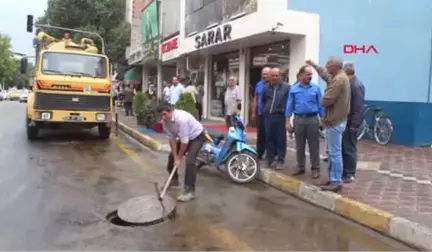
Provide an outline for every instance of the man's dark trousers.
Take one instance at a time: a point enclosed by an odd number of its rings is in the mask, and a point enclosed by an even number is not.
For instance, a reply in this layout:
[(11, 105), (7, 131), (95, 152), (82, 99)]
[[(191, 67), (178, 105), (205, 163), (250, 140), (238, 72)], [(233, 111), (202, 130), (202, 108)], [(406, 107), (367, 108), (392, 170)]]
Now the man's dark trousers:
[(311, 168), (312, 171), (320, 171), (319, 145), (319, 120), (317, 115), (311, 114), (306, 115), (295, 115), (294, 120), (294, 130), (296, 143), (297, 165), (300, 170), (305, 170), (305, 160), (306, 140), (308, 145), (310, 154)]
[(124, 104), (125, 112), (126, 116), (134, 116), (133, 113), (133, 109), (132, 109), (133, 107), (132, 102), (124, 102)]
[(265, 121), (266, 139), (267, 145), (266, 152), (267, 160), (268, 164), (272, 164), (275, 160), (275, 153), (277, 153), (278, 159), (278, 163), (283, 164), (285, 160), (286, 152), (286, 139), (285, 118), (285, 114), (271, 114), (265, 116)]
[(263, 115), (259, 115), (258, 118), (257, 146), (257, 150), (258, 156), (259, 159), (263, 158), (266, 148), (266, 137), (265, 116)]
[(355, 176), (357, 163), (357, 136), (356, 132), (351, 131), (350, 127), (348, 126), (347, 126), (343, 134), (342, 139), (342, 151), (343, 169), (343, 173), (342, 177), (345, 178), (350, 178), (351, 176)]
[[(184, 184), (187, 189), (193, 190), (195, 189), (196, 175), (197, 171), (196, 170), (196, 158), (202, 146), (205, 139), (204, 132), (201, 135), (194, 139), (189, 141), (186, 153), (187, 152), (185, 160), (186, 165), (185, 180)], [(171, 152), (169, 155), (167, 167), (168, 172), (170, 173), (174, 167), (174, 158)], [(173, 178), (173, 181), (178, 181), (178, 175), (177, 170)], [(177, 145), (177, 153), (180, 149), (180, 143), (178, 140)]]

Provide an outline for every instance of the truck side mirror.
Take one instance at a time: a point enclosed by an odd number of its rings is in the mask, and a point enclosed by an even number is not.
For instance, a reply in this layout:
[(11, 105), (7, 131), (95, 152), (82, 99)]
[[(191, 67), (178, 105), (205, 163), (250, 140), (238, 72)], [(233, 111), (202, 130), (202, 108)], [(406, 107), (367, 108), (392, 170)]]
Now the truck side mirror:
[(23, 74), (27, 73), (28, 63), (28, 61), (26, 57), (24, 57), (20, 59), (20, 72)]
[(33, 15), (27, 15), (27, 32), (32, 33), (33, 31)]

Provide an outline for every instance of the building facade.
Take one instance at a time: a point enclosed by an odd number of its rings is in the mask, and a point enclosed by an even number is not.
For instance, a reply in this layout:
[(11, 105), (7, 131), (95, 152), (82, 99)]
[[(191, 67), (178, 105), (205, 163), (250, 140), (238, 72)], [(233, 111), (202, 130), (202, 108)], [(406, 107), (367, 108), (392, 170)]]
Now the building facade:
[[(432, 122), (431, 88), (432, 80), (432, 32), (432, 18), (429, 14), (432, 8), (432, 3), (427, 0), (417, 0), (415, 6), (406, 0), (402, 0), (395, 4), (389, 0), (361, 0), (355, 1), (333, 0), (324, 1), (316, 0), (161, 0), (159, 10), (159, 43), (156, 72), (158, 79), (158, 87), (161, 88), (162, 80), (169, 81), (174, 73), (191, 76), (191, 78), (205, 86), (204, 117), (215, 120), (223, 120), (221, 92), (229, 75), (237, 75), (240, 88), (244, 94), (242, 115), (249, 124), (250, 108), (254, 86), (260, 78), (260, 73), (263, 66), (277, 66), (281, 68), (285, 80), (292, 84), (295, 80), (297, 72), (307, 58), (324, 65), (328, 56), (341, 56), (345, 61), (355, 63), (356, 73), (365, 85), (367, 104), (384, 108), (394, 123), (393, 142), (397, 144), (412, 145), (432, 144), (432, 135), (427, 128)], [(324, 88), (326, 84), (315, 74), (313, 80), (317, 82)], [(417, 64), (407, 63), (414, 60)]]
[[(414, 3), (407, 0), (395, 1), (385, 0), (362, 0), (354, 1), (332, 0), (325, 1), (315, 0), (288, 0), (288, 9), (295, 11), (301, 11), (320, 14), (320, 38), (319, 55), (320, 63), (324, 64), (327, 57), (332, 55), (341, 56), (345, 61), (353, 62), (356, 66), (356, 74), (364, 83), (366, 90), (366, 101), (368, 105), (383, 107), (394, 123), (393, 143), (407, 145), (432, 145), (432, 131), (428, 130), (432, 122), (431, 85), (432, 53), (431, 49), (432, 37), (432, 18), (430, 14), (432, 10), (432, 3), (427, 0), (419, 0)], [(366, 51), (358, 50), (355, 54), (348, 45), (365, 46)], [(336, 25), (335, 17), (341, 20)], [(376, 50), (368, 50), (372, 45)]]

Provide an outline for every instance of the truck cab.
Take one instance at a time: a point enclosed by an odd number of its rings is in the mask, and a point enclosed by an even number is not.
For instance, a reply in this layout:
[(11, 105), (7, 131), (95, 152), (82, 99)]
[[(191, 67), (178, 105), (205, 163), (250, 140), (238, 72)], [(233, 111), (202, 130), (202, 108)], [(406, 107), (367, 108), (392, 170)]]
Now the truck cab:
[(47, 128), (89, 128), (98, 127), (100, 139), (109, 139), (112, 117), (111, 82), (110, 65), (108, 57), (100, 53), (91, 39), (83, 38), (80, 43), (75, 43), (69, 38), (69, 34), (61, 39), (56, 39), (45, 33), (41, 32), (37, 35), (38, 49), (36, 57), (35, 76), (32, 90), (27, 99), (27, 115), (26, 126), (28, 139), (32, 140), (38, 137), (40, 129)]

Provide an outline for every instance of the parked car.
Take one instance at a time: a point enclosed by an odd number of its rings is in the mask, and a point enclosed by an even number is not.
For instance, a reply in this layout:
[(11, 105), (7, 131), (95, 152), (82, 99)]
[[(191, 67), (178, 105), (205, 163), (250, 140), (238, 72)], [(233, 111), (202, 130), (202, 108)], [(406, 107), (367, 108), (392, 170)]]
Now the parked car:
[(20, 96), (21, 92), (19, 91), (9, 91), (7, 95), (7, 99), (12, 101), (16, 100), (14, 101), (18, 101), (20, 98)]
[(3, 90), (1, 94), (0, 92), (0, 96), (2, 96), (3, 100), (7, 100), (8, 93), (6, 92), (8, 91)]
[(19, 99), (20, 103), (26, 103), (28, 98), (28, 91), (23, 91), (20, 96)]

